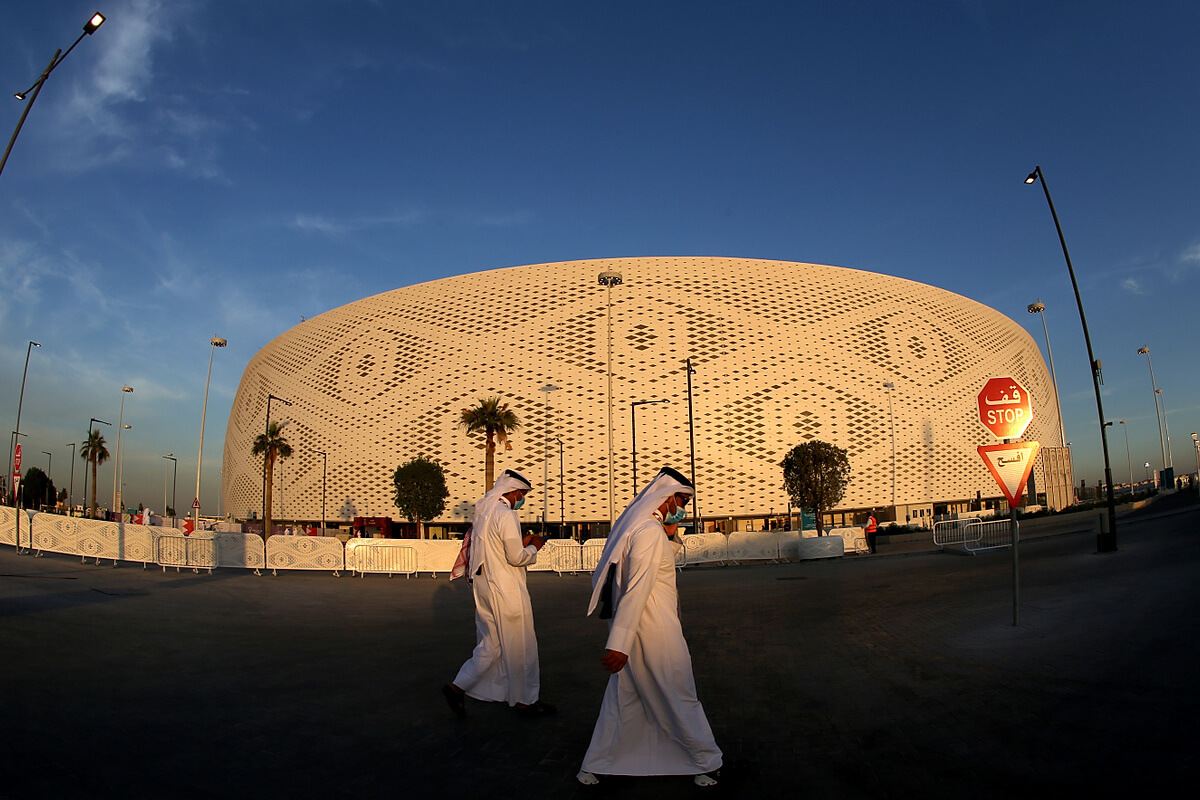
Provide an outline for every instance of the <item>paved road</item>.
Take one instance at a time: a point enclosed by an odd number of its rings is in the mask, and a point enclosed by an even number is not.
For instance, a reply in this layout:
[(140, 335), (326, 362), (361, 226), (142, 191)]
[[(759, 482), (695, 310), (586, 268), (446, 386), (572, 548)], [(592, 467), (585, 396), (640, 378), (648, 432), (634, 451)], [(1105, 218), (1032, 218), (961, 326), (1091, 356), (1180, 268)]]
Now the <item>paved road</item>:
[(718, 790), (698, 790), (685, 778), (616, 779), (589, 790), (574, 783), (607, 678), (598, 666), (605, 626), (582, 616), (589, 588), (587, 576), (530, 575), (542, 655), (544, 696), (561, 707), (556, 717), (526, 721), (502, 706), (471, 702), (466, 723), (453, 719), (437, 692), (474, 646), (469, 589), (456, 581), (295, 573), (274, 577), (225, 570), (212, 575), (81, 564), (68, 556), (29, 557), (0, 547), (0, 681), (4, 687), (0, 797), (463, 797), (483, 790), (494, 797), (683, 797), (940, 798), (1032, 796), (1165, 796), (1197, 782), (1195, 721), (1200, 715), (1200, 509), (1193, 507), (1155, 518), (1121, 520), (1118, 554), (1096, 555), (1094, 534), (1072, 534), (1023, 543), (1021, 625), (1012, 626), (1011, 561), (1007, 551), (969, 557), (938, 554), (688, 570), (679, 576), (685, 631), (692, 646), (698, 687), (719, 743), (736, 770)]

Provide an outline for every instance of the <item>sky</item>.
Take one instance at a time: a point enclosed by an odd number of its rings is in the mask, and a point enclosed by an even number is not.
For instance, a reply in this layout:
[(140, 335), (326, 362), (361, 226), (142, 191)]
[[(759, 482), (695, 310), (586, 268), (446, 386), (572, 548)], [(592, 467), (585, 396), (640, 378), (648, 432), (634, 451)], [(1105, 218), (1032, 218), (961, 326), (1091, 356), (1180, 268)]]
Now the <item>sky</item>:
[[(930, 284), (989, 305), (1025, 326), (1046, 352), (1042, 322), (1025, 307), (1043, 301), (1076, 477), (1093, 485), (1103, 477), (1098, 415), (1079, 314), (1043, 188), (1022, 181), (1039, 164), (1049, 184), (1077, 276), (1095, 355), (1103, 364), (1102, 401), (1109, 428), (1113, 479), (1139, 478), (1163, 461), (1153, 389), (1161, 388), (1177, 473), (1196, 468), (1190, 432), (1200, 430), (1197, 300), (1200, 296), (1199, 5), (1193, 2), (1062, 2), (987, 0), (828, 3), (645, 0), (372, 2), (147, 0), (13, 0), (0, 34), (0, 88), (25, 91), (98, 9), (108, 20), (58, 65), (44, 85), (0, 176), (0, 415), (12, 431), (20, 404), (25, 466), (49, 467), (57, 487), (70, 485), (71, 443), (83, 441), (90, 418), (106, 419), (110, 452), (122, 416), (124, 500), (161, 510), (174, 453), (181, 510), (193, 496), (207, 371), (212, 354), (203, 454), (202, 510), (215, 513), (226, 422), (242, 371), (259, 348), (305, 318), (396, 287), (507, 266), (603, 257), (713, 255), (786, 260), (865, 269)], [(0, 131), (15, 128), (25, 103), (0, 97)], [(111, 500), (113, 472), (100, 473), (100, 502)], [(82, 495), (83, 461), (74, 458), (76, 503)], [(214, 334), (229, 345), (212, 353)]]

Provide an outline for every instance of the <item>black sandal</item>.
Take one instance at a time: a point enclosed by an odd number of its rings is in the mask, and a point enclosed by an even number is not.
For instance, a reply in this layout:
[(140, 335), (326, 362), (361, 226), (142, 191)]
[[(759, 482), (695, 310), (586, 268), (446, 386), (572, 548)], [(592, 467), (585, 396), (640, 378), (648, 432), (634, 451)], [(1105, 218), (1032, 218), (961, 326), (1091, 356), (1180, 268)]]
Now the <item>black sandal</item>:
[(466, 715), (464, 699), (464, 694), (456, 691), (451, 685), (444, 685), (441, 690), (451, 711), (460, 719), (466, 719)]
[(551, 704), (545, 703), (539, 700), (533, 704), (515, 707), (516, 712), (520, 715), (524, 716), (539, 717), (552, 715), (556, 713), (556, 707)]

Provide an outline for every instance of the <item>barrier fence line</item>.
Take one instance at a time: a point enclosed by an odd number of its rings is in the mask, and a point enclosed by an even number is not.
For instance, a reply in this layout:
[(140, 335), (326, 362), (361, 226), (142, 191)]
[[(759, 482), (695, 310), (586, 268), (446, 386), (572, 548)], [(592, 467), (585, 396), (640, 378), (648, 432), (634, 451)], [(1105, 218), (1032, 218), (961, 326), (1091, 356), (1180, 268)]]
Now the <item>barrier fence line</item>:
[[(272, 535), (265, 544), (259, 535), (224, 531), (187, 533), (177, 529), (36, 513), (0, 506), (0, 543), (20, 547), (27, 542), (39, 557), (45, 552), (77, 555), (86, 560), (141, 561), (144, 568), (150, 563), (169, 568), (211, 571), (215, 568), (253, 569), (256, 574), (269, 567), (276, 576), (279, 570), (328, 570), (338, 577), (342, 569), (364, 577), (366, 573), (415, 575), (449, 573), (461, 546), (461, 540), (427, 540), (351, 539), (344, 545), (335, 537)], [(683, 547), (675, 556), (679, 568), (691, 565), (835, 557), (861, 549), (861, 528), (832, 529), (827, 537), (814, 538), (797, 531), (772, 531), (684, 534)], [(570, 540), (548, 540), (531, 570), (561, 574), (593, 572), (608, 540), (598, 537), (581, 543)], [(1001, 521), (997, 537), (1007, 530), (1007, 521)]]
[(960, 519), (934, 522), (933, 543), (940, 547), (960, 547), (967, 552), (973, 553), (984, 550), (1011, 547), (1014, 533), (1019, 540), (1019, 522), (1007, 519), (984, 521), (977, 519)]

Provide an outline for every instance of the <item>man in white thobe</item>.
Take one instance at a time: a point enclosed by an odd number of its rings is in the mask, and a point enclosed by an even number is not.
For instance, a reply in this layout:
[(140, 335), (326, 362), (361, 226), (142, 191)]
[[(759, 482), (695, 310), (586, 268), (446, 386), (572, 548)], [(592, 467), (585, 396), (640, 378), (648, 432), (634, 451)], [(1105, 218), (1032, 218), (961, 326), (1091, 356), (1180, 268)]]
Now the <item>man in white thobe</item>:
[(665, 467), (615, 522), (593, 577), (593, 593), (588, 613), (603, 605), (601, 617), (611, 608), (610, 631), (601, 665), (611, 673), (600, 712), (578, 779), (587, 785), (597, 781), (595, 774), (636, 775), (694, 775), (697, 785), (713, 786), (723, 758), (697, 696), (690, 655), (679, 620), (674, 558), (680, 544), (666, 533), (683, 519), (685, 505), (695, 492), (690, 482), (676, 471)]
[(531, 604), (526, 584), (526, 567), (534, 563), (545, 540), (535, 535), (522, 537), (517, 512), (531, 488), (531, 483), (514, 471), (506, 469), (492, 489), (477, 503), (469, 547), (467, 575), (471, 577), (475, 603), (478, 644), (451, 684), (444, 686), (442, 691), (452, 711), (461, 718), (466, 718), (464, 696), (486, 701), (504, 701), (525, 715), (553, 714), (553, 706), (539, 701), (540, 681), (538, 654)]

